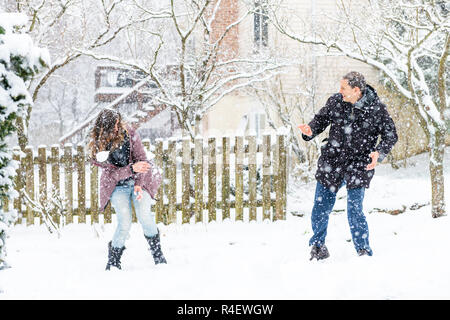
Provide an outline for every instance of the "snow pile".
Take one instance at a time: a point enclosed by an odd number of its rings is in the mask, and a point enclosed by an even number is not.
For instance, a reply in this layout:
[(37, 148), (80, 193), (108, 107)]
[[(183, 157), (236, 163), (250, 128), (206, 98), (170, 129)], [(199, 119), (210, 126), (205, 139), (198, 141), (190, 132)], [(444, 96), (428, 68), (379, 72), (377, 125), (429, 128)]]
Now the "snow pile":
[[(46, 232), (43, 226), (17, 226), (12, 230), (9, 245), (12, 268), (0, 272), (0, 299), (449, 299), (450, 275), (447, 269), (450, 262), (450, 253), (448, 249), (450, 221), (448, 216), (432, 219), (429, 205), (416, 210), (407, 210), (398, 216), (371, 211), (375, 208), (393, 209), (409, 204), (430, 200), (430, 186), (427, 155), (423, 154), (408, 161), (408, 167), (394, 170), (388, 165), (379, 165), (371, 187), (366, 192), (365, 210), (370, 230), (370, 242), (375, 255), (359, 257), (353, 248), (346, 213), (338, 210), (346, 207), (345, 189), (339, 191), (336, 210), (330, 218), (327, 240), (331, 258), (321, 261), (310, 261), (308, 241), (311, 235), (310, 215), (314, 193), (315, 182), (290, 189), (297, 190), (289, 195), (287, 220), (274, 222), (218, 222), (206, 224), (160, 226), (162, 247), (169, 264), (155, 266), (139, 224), (133, 224), (122, 260), (123, 271), (106, 272), (107, 244), (115, 230), (115, 223), (106, 225), (103, 231), (97, 226), (98, 236), (90, 224), (73, 224), (66, 226), (60, 239)], [(445, 168), (446, 186), (446, 200), (450, 200), (450, 149), (447, 147)]]

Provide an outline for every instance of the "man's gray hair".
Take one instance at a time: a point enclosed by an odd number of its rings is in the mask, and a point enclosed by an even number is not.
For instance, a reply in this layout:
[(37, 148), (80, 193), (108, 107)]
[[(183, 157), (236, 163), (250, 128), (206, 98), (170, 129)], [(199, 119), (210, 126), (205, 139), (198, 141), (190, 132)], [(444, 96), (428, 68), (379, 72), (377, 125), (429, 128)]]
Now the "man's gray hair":
[(365, 92), (364, 91), (366, 87), (366, 82), (364, 77), (361, 73), (354, 71), (352, 71), (343, 76), (343, 79), (347, 80), (348, 84), (353, 88), (357, 87), (360, 88), (361, 92)]

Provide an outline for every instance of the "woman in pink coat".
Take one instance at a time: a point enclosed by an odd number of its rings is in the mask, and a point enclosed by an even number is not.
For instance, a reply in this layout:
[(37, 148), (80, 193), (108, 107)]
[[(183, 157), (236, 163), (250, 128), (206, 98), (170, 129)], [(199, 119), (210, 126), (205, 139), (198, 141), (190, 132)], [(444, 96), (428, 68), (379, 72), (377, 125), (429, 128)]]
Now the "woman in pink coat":
[(140, 138), (136, 131), (124, 122), (119, 112), (111, 109), (104, 109), (99, 114), (91, 131), (91, 139), (89, 147), (93, 165), (99, 166), (102, 170), (100, 181), (100, 210), (103, 211), (110, 200), (117, 215), (117, 227), (112, 239), (108, 244), (108, 262), (105, 270), (115, 267), (121, 269), (120, 259), (125, 248), (125, 241), (128, 237), (132, 221), (132, 201), (134, 206), (137, 218), (143, 229), (144, 236), (149, 244), (152, 255), (156, 264), (167, 263), (161, 250), (160, 235), (155, 221), (155, 217), (151, 210), (151, 204), (161, 183), (161, 176), (155, 165), (148, 160)]

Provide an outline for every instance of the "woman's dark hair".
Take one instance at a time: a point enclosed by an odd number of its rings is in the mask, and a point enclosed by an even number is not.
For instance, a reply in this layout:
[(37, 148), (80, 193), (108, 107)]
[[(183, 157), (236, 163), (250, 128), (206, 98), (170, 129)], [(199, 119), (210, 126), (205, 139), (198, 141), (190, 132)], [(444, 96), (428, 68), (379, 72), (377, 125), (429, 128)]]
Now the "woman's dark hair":
[(366, 82), (364, 77), (361, 73), (354, 71), (352, 71), (343, 76), (343, 79), (347, 80), (348, 83), (351, 88), (355, 88), (356, 87), (360, 88), (361, 92), (365, 92), (364, 91), (366, 87)]
[[(113, 150), (118, 147), (125, 138), (127, 131), (125, 122), (122, 119), (121, 115), (118, 111), (111, 109), (103, 109), (99, 114), (96, 119), (94, 125), (91, 130), (90, 136), (92, 140), (89, 142), (89, 146), (91, 157), (95, 158), (95, 156), (98, 152), (108, 150)], [(115, 131), (116, 123), (118, 123), (118, 132)]]

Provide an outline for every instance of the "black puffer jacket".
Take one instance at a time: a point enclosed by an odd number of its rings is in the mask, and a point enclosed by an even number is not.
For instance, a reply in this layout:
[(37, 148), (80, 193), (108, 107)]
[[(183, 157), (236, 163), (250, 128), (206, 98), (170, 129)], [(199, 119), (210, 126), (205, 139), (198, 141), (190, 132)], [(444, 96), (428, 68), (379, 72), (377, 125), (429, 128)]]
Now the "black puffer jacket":
[[(309, 124), (313, 133), (310, 137), (302, 135), (304, 140), (309, 141), (322, 132), (331, 124), (327, 143), (322, 148), (315, 177), (320, 183), (335, 193), (345, 180), (349, 189), (364, 187), (368, 189), (375, 170), (366, 170), (366, 166), (371, 162), (370, 153), (377, 150), (380, 154), (379, 162), (383, 160), (398, 140), (395, 125), (385, 106), (380, 100), (374, 88), (367, 86), (362, 98), (354, 104), (343, 101), (342, 95), (338, 93), (331, 96), (324, 107), (317, 113)], [(378, 136), (382, 137), (377, 146)]]

